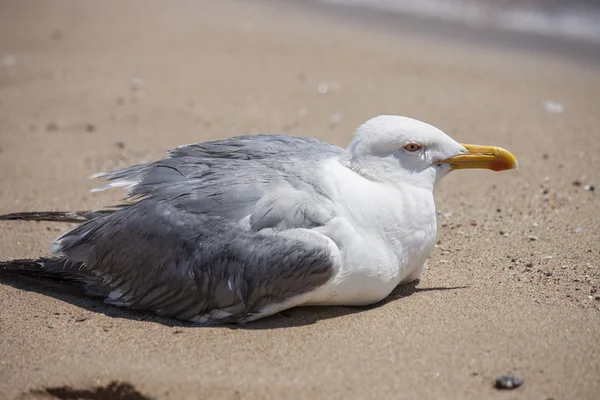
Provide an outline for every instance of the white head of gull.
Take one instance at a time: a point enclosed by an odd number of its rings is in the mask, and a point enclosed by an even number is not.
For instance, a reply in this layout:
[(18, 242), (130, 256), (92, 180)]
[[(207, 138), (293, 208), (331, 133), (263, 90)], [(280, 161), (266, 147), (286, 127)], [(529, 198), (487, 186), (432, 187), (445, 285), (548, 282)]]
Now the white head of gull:
[(432, 190), (437, 182), (451, 169), (451, 165), (441, 162), (454, 156), (468, 153), (466, 148), (452, 139), (436, 127), (414, 119), (398, 116), (380, 116), (369, 120), (358, 128), (353, 139), (340, 159), (342, 164), (368, 179), (395, 186), (412, 186), (425, 189)]
[[(437, 128), (417, 120), (399, 116), (377, 116), (360, 125), (346, 150), (315, 139), (281, 135), (247, 136), (183, 146), (169, 152), (169, 158), (96, 175), (111, 182), (100, 190), (124, 186), (130, 202), (109, 211), (68, 213), (89, 221), (62, 235), (52, 246), (54, 258), (39, 260), (18, 260), (4, 264), (5, 268), (67, 278), (84, 286), (88, 293), (105, 297), (106, 303), (152, 311), (165, 316), (202, 323), (248, 322), (300, 305), (369, 305), (383, 300), (396, 286), (417, 280), (422, 275), (436, 240), (437, 220), (433, 188), (449, 171), (466, 168), (483, 168), (499, 171), (517, 168), (516, 158), (509, 152), (496, 147), (459, 144)], [(45, 213), (34, 213), (38, 220)]]

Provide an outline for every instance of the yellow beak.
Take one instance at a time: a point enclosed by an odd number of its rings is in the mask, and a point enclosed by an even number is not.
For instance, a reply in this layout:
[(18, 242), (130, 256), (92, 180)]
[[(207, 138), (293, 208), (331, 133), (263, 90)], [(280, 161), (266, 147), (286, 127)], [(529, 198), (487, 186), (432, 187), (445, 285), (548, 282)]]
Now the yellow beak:
[(508, 151), (499, 147), (489, 146), (462, 144), (469, 152), (469, 153), (452, 157), (442, 161), (443, 163), (452, 164), (452, 170), (476, 168), (489, 169), (495, 171), (503, 171), (518, 168), (518, 163), (516, 157)]

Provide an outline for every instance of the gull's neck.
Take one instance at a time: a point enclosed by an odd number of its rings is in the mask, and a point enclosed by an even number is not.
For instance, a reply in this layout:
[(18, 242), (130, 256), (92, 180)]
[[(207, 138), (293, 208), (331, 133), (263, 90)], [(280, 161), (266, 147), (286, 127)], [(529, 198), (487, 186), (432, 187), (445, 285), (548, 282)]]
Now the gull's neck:
[(384, 182), (381, 180), (377, 176), (361, 166), (361, 164), (355, 161), (352, 156), (350, 152), (346, 151), (338, 158), (338, 162), (343, 166), (347, 168), (366, 179), (375, 182)]
[(355, 173), (370, 181), (384, 183), (400, 189), (415, 188), (428, 190), (433, 192), (436, 183), (435, 172), (431, 171), (432, 175), (425, 173), (412, 173), (404, 169), (397, 160), (391, 156), (385, 158), (359, 154), (357, 157), (352, 150), (348, 149), (341, 154), (337, 160), (342, 166), (349, 169)]

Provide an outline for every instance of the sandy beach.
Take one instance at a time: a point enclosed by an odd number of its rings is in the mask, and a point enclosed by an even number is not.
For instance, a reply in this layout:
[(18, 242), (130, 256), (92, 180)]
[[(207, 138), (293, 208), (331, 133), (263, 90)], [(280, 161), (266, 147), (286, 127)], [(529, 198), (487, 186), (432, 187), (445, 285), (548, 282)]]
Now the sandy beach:
[[(447, 399), (596, 399), (600, 390), (600, 135), (600, 64), (557, 53), (532, 51), (463, 40), (338, 17), (282, 2), (202, 1), (66, 1), (40, 2), (11, 0), (0, 3), (0, 214), (37, 210), (94, 210), (119, 202), (121, 191), (90, 193), (100, 182), (87, 179), (93, 173), (158, 159), (177, 145), (253, 133), (280, 133), (315, 137), (345, 147), (359, 124), (378, 113), (407, 115), (434, 124), (460, 142), (495, 145), (510, 149), (518, 158), (521, 169), (502, 173), (487, 171), (458, 171), (445, 178), (436, 191), (439, 216), (439, 241), (420, 283), (397, 289), (387, 300), (373, 307), (320, 307), (295, 309), (242, 327), (200, 328), (146, 314), (108, 306), (59, 285), (0, 273), (0, 399), (76, 398), (77, 390), (81, 399), (267, 399), (334, 398), (343, 399), (424, 398)], [(46, 256), (50, 242), (73, 224), (0, 221), (0, 260)], [(525, 385), (511, 392), (493, 389), (496, 377), (509, 374), (523, 378)]]

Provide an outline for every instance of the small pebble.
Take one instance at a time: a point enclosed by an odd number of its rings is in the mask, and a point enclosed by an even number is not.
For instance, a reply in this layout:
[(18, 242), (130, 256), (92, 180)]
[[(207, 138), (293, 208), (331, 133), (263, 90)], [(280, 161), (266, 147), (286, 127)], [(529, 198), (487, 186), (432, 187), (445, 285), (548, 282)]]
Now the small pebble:
[(337, 113), (330, 116), (329, 121), (329, 123), (333, 125), (338, 124), (342, 119), (342, 115), (339, 113)]
[(553, 257), (549, 255), (545, 256), (543, 256), (542, 259), (549, 260), (547, 259), (552, 259)]
[(595, 191), (595, 186), (593, 185), (585, 185), (584, 188), (584, 190), (589, 191)]
[(80, 315), (76, 317), (75, 318), (75, 322), (82, 322), (88, 319), (88, 317), (84, 315)]
[(576, 180), (572, 182), (573, 186), (577, 186), (577, 187), (582, 185), (582, 182), (580, 180)]
[(527, 237), (529, 238), (528, 239), (531, 241), (537, 241), (539, 238), (536, 236), (531, 235)]
[(8, 55), (3, 56), (2, 59), (2, 64), (6, 67), (10, 67), (15, 65), (16, 61), (16, 59), (14, 55), (6, 54)]
[(534, 227), (538, 227), (541, 225), (537, 222), (533, 222), (532, 225)]
[(519, 387), (524, 383), (523, 379), (517, 377), (511, 376), (501, 376), (496, 379), (494, 388), (499, 389), (506, 389), (510, 390), (515, 389)]
[(59, 126), (58, 122), (49, 122), (46, 127), (46, 130), (49, 131), (58, 131), (59, 127)]
[(317, 89), (320, 94), (326, 94), (329, 88), (327, 84), (323, 83), (322, 83), (318, 85)]
[(528, 268), (532, 268), (533, 267), (533, 263), (527, 263), (524, 265)]
[(64, 35), (63, 31), (62, 30), (57, 28), (52, 31), (51, 36), (52, 39), (57, 41), (62, 39)]
[(545, 272), (545, 276), (552, 276), (553, 274), (554, 273), (547, 271), (549, 272)]
[(574, 229), (574, 232), (580, 234), (578, 233), (582, 233), (584, 232), (584, 228), (578, 227)]
[(543, 104), (545, 110), (550, 113), (561, 113), (564, 111), (564, 107), (561, 103), (554, 101), (545, 101)]
[(126, 145), (124, 142), (120, 141), (115, 143), (116, 147), (120, 149), (125, 149)]
[(469, 223), (473, 226), (477, 226), (478, 225), (477, 221), (473, 220)]
[(141, 90), (144, 84), (144, 83), (143, 79), (139, 78), (134, 78), (136, 79), (133, 79), (130, 87), (132, 91), (137, 91)]

